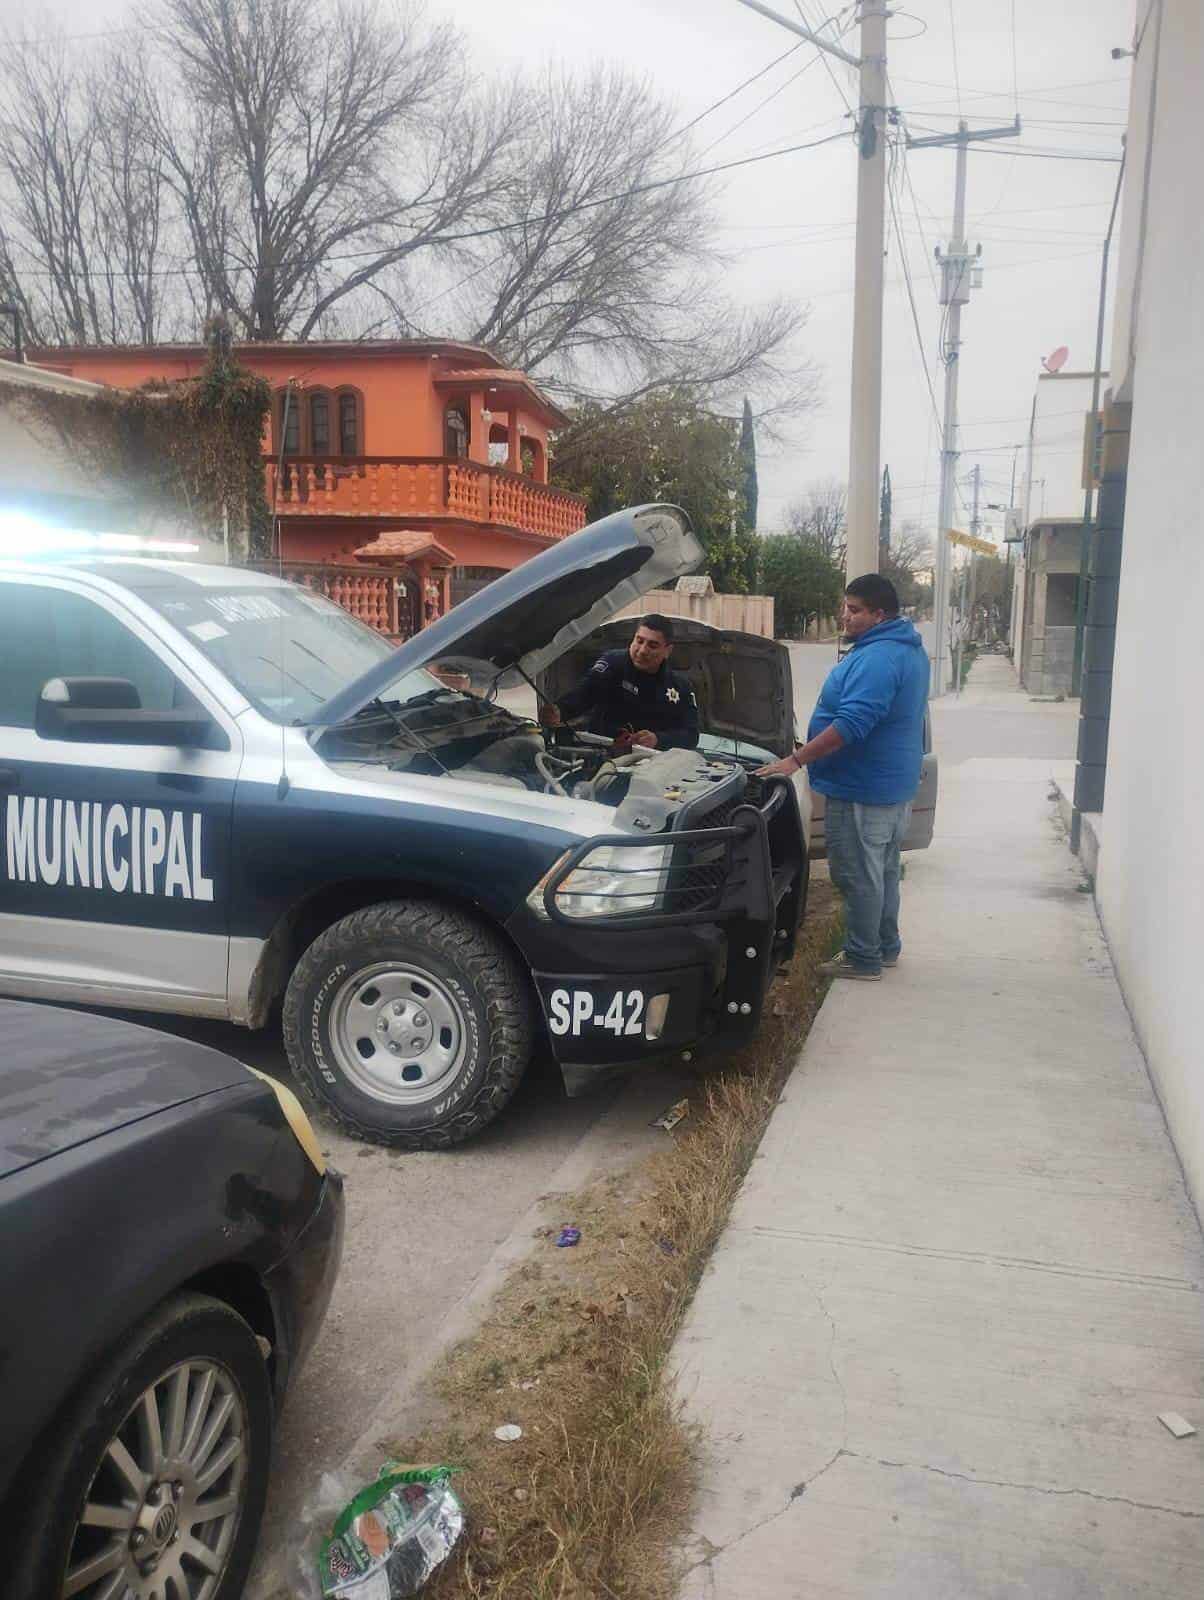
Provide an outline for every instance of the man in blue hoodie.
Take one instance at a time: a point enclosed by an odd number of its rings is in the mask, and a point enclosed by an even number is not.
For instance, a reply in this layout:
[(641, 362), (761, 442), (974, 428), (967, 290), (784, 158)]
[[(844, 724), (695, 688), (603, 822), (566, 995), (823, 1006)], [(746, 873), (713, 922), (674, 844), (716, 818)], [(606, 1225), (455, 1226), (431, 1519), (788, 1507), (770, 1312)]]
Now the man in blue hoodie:
[(920, 635), (910, 621), (899, 617), (897, 593), (889, 581), (874, 573), (852, 580), (845, 592), (841, 623), (851, 647), (826, 678), (808, 728), (808, 740), (789, 757), (761, 769), (763, 775), (786, 774), (808, 765), (811, 787), (825, 796), (826, 839), (831, 878), (845, 901), (846, 931), (844, 949), (819, 969), (826, 976), (874, 981), (898, 961), (901, 945), (898, 927), (900, 852), (921, 774), (929, 663)]

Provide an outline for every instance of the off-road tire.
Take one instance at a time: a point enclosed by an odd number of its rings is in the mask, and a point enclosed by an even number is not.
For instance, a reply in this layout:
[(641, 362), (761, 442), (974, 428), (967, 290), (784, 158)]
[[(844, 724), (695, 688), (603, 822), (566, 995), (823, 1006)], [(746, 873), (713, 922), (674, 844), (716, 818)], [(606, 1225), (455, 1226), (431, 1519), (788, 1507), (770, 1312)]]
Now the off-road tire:
[[(491, 1123), (513, 1097), (534, 1045), (531, 984), (511, 950), (497, 934), (465, 913), (433, 901), (403, 900), (374, 905), (345, 917), (320, 934), (301, 957), (288, 984), (283, 1009), (283, 1036), (289, 1060), (300, 1083), (341, 1127), (358, 1138), (403, 1149), (446, 1149), (474, 1136)], [(436, 1103), (408, 1107), (380, 1101), (356, 1087), (340, 1069), (330, 1043), (329, 1020), (334, 994), (353, 972), (390, 959), (420, 966), (455, 988), (468, 1025), (468, 1043), (463, 1063), (445, 1098)]]
[(218, 1360), (237, 1385), (248, 1418), (245, 1495), (231, 1553), (214, 1600), (240, 1600), (254, 1555), (267, 1493), (273, 1434), (273, 1401), (267, 1368), (251, 1328), (229, 1305), (205, 1295), (187, 1292), (167, 1302), (124, 1337), (96, 1373), (82, 1384), (56, 1419), (45, 1442), (19, 1470), (11, 1524), (5, 1527), (6, 1568), (2, 1589), (5, 1600), (44, 1600), (61, 1595), (71, 1539), (99, 1462), (120, 1424), (144, 1390), (183, 1360)]

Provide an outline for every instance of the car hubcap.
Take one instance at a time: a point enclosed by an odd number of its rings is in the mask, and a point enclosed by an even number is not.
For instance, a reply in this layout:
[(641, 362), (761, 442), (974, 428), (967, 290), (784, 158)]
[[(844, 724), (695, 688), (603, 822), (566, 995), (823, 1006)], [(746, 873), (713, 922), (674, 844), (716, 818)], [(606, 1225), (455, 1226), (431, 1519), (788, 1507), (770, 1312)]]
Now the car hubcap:
[(467, 1032), (463, 1007), (446, 984), (421, 969), (389, 963), (359, 971), (344, 983), (335, 997), (331, 1012), (331, 1044), (343, 1072), (356, 1088), (375, 1099), (399, 1105), (420, 1104), (439, 1096), (456, 1076), (464, 1061)]
[(60, 1600), (212, 1600), (225, 1574), (241, 1515), (245, 1493), (247, 1416), (243, 1400), (227, 1370), (212, 1361), (193, 1361), (174, 1367), (143, 1393), (107, 1447), (90, 1486), (73, 1538)]

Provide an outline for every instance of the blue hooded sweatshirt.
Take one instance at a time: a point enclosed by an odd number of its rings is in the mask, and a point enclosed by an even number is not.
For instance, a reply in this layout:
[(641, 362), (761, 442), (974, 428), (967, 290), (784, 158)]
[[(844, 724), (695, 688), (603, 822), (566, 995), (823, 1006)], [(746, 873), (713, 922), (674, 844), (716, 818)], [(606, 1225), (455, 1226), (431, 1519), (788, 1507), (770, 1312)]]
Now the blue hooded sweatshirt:
[(909, 620), (897, 617), (885, 620), (862, 634), (827, 676), (808, 728), (808, 741), (830, 726), (835, 726), (844, 740), (844, 747), (809, 766), (810, 785), (823, 795), (872, 804), (896, 804), (911, 800), (918, 789), (923, 755), (923, 729), (929, 682), (929, 661), (919, 633)]

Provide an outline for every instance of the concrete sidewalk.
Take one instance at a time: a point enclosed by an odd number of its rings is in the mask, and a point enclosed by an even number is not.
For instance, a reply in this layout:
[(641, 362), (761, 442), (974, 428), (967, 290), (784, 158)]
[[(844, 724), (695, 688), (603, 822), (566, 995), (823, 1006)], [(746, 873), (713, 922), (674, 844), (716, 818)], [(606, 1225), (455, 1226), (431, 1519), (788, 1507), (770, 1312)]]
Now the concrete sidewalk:
[[(706, 1430), (708, 1459), (682, 1600), (969, 1600), (1026, 1595), (1055, 1600), (1204, 1595), (1204, 1247), (1079, 871), (1053, 823), (1047, 756), (1006, 755), (943, 762), (935, 846), (907, 860), (901, 965), (878, 985), (835, 984), (825, 1001), (692, 1309), (677, 1350), (687, 1408)], [(958, 706), (936, 712), (959, 750), (974, 717), (1021, 723), (1030, 711), (1003, 661), (986, 661)], [(1202, 1433), (1177, 1442), (1156, 1419), (1166, 1409), (1183, 1413)]]

